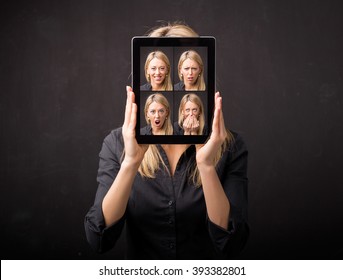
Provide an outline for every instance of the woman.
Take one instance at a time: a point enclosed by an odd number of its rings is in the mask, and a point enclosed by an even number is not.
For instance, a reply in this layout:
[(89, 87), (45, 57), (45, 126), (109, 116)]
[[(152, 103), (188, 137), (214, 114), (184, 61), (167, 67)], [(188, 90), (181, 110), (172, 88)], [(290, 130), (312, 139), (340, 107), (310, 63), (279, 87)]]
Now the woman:
[(166, 91), (172, 90), (172, 84), (171, 79), (169, 74), (170, 72), (170, 63), (168, 57), (161, 51), (155, 51), (148, 54), (145, 64), (144, 68), (145, 72), (145, 76), (148, 83), (141, 86), (140, 90), (153, 91)]
[(180, 102), (179, 111), (178, 126), (175, 130), (175, 134), (188, 135), (202, 135), (204, 132), (205, 122), (203, 104), (200, 98), (194, 93), (190, 93), (183, 96)]
[[(113, 130), (105, 139), (100, 154), (100, 159), (97, 179), (99, 184), (94, 204), (85, 217), (85, 226), (87, 238), (92, 247), (99, 252), (108, 251), (114, 246), (121, 234), (125, 223), (127, 247), (126, 257), (134, 259), (215, 259), (236, 257), (244, 246), (248, 238), (247, 213), (247, 151), (241, 138), (236, 133), (228, 133), (225, 127), (222, 111), (222, 100), (219, 93), (215, 93), (215, 107), (211, 135), (205, 145), (149, 145), (153, 150), (148, 154), (148, 145), (137, 145), (135, 134), (137, 107), (134, 94), (131, 87), (127, 87), (127, 97), (124, 122), (122, 128)], [(177, 24), (167, 24), (150, 32), (149, 36), (199, 36), (188, 26)]]
[(192, 50), (188, 50), (183, 53), (180, 57), (178, 64), (178, 73), (180, 80), (179, 84), (174, 85), (174, 90), (180, 91), (184, 91), (184, 90), (188, 91), (192, 90), (193, 91), (203, 91), (206, 89), (203, 72), (204, 67), (203, 66), (203, 62), (201, 57), (196, 51)]
[(170, 108), (168, 100), (161, 94), (157, 93), (149, 96), (146, 101), (144, 109), (145, 118), (148, 125), (141, 129), (141, 135), (173, 135), (173, 129), (171, 124), (170, 115)]

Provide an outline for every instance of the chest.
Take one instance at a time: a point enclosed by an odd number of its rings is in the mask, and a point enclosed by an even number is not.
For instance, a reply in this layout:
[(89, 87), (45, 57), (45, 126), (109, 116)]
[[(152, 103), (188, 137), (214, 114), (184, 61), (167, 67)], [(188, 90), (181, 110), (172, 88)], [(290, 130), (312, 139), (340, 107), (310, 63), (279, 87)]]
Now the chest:
[(196, 187), (189, 179), (185, 164), (181, 161), (175, 168), (173, 177), (163, 167), (158, 171), (155, 178), (149, 179), (137, 176), (135, 180), (129, 201), (128, 208), (131, 219), (151, 225), (162, 224), (167, 221), (173, 220), (179, 224), (195, 223), (197, 220), (202, 223), (206, 217), (206, 207), (203, 192), (201, 187)]
[(167, 166), (169, 166), (171, 175), (174, 176), (177, 165), (181, 157), (188, 147), (188, 145), (163, 145), (162, 147), (164, 151), (164, 153), (167, 159)]

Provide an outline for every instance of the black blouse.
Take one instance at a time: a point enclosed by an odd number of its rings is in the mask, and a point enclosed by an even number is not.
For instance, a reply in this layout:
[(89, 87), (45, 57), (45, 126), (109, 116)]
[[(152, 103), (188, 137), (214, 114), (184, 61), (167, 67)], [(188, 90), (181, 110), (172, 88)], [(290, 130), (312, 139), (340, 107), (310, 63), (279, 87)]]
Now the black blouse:
[(174, 91), (184, 91), (185, 90), (185, 86), (183, 82), (182, 81), (174, 85)]
[(145, 91), (151, 91), (152, 89), (152, 87), (150, 83), (147, 83), (145, 84), (141, 86), (140, 85), (140, 90)]
[[(179, 159), (174, 176), (170, 176), (168, 171), (162, 166), (158, 170), (154, 179), (144, 178), (137, 172), (124, 216), (112, 226), (106, 227), (101, 207), (103, 199), (113, 182), (120, 168), (120, 161), (123, 151), (123, 142), (121, 128), (111, 131), (105, 139), (99, 155), (100, 159), (97, 179), (99, 183), (94, 204), (90, 209), (85, 218), (85, 227), (87, 239), (91, 246), (97, 251), (101, 253), (109, 250), (113, 247), (120, 236), (126, 222), (127, 251), (126, 256), (130, 259), (210, 259), (237, 258), (239, 253), (243, 248), (248, 238), (249, 230), (247, 223), (247, 152), (245, 144), (240, 136), (233, 133), (235, 140), (231, 146), (223, 155), (217, 166), (217, 172), (231, 206), (228, 231), (211, 222), (207, 215), (203, 191), (201, 187), (196, 187), (189, 178), (189, 171), (195, 163), (195, 146), (190, 146)], [(166, 154), (160, 145), (157, 145), (162, 157), (168, 168), (170, 168)]]

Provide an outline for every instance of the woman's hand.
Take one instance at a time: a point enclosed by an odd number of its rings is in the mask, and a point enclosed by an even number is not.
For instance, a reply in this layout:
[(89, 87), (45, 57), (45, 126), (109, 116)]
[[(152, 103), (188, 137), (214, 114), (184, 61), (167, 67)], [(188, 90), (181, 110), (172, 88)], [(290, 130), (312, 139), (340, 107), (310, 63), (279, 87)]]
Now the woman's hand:
[(218, 91), (215, 95), (215, 105), (214, 116), (212, 126), (212, 132), (210, 137), (206, 144), (202, 145), (196, 145), (197, 154), (196, 155), (196, 159), (198, 167), (207, 166), (214, 166), (215, 162), (215, 158), (221, 146), (224, 142), (227, 136), (227, 132), (225, 127), (223, 115), (222, 110), (222, 99)]
[(199, 127), (200, 125), (198, 119), (193, 115), (188, 115), (184, 121), (183, 123), (184, 135), (197, 135), (198, 133)]
[(133, 92), (131, 87), (127, 86), (126, 91), (127, 89), (127, 97), (124, 123), (122, 127), (122, 132), (124, 141), (125, 151), (125, 155), (124, 162), (130, 164), (138, 166), (141, 162), (148, 147), (148, 145), (139, 145), (135, 137), (135, 129), (137, 118), (137, 106), (135, 103), (135, 96)]
[(127, 97), (124, 123), (122, 127), (122, 133), (124, 141), (125, 156), (119, 171), (112, 184), (105, 196), (102, 203), (102, 210), (106, 226), (110, 226), (119, 220), (124, 215), (127, 205), (135, 177), (140, 164), (148, 147), (147, 145), (138, 145), (135, 136), (135, 132), (137, 109), (137, 105), (134, 103), (135, 97), (131, 87), (127, 87)]

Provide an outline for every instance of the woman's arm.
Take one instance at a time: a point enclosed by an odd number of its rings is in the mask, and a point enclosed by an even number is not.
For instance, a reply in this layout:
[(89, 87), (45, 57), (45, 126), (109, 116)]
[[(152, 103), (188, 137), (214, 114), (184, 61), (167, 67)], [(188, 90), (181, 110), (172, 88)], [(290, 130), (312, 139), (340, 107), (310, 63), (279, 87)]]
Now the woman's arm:
[(136, 175), (141, 162), (147, 149), (147, 145), (138, 145), (138, 144), (135, 138), (135, 128), (136, 122), (137, 106), (134, 102), (135, 98), (133, 93), (131, 87), (127, 87), (127, 97), (124, 123), (122, 129), (124, 144), (125, 155), (119, 171), (113, 183), (104, 198), (102, 204), (102, 210), (106, 226), (110, 226), (117, 221), (124, 215), (134, 179)]
[(207, 211), (210, 221), (224, 229), (228, 229), (228, 224), (230, 213), (230, 203), (225, 193), (216, 171), (215, 166), (215, 157), (220, 147), (223, 143), (227, 135), (222, 112), (222, 99), (219, 93), (215, 93), (215, 109), (211, 136), (207, 143), (203, 146), (197, 145), (197, 152), (196, 159), (198, 168), (200, 173)]

